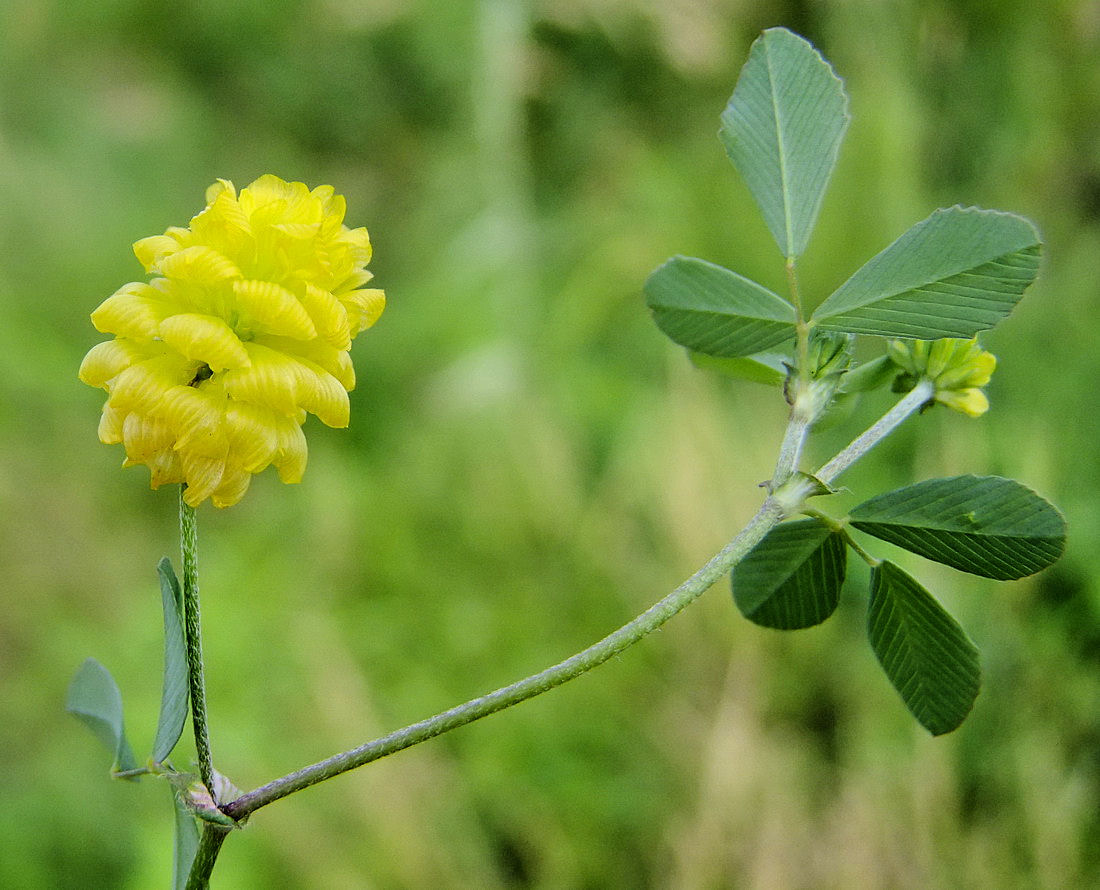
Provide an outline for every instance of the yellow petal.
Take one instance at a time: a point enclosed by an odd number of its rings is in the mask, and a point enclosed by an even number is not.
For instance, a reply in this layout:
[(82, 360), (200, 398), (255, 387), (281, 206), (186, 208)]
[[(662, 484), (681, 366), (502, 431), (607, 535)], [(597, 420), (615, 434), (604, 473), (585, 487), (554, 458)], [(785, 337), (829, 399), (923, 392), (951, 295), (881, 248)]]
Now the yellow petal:
[(175, 447), (182, 457), (186, 454), (224, 458), (228, 443), (223, 424), (226, 402), (224, 396), (214, 395), (207, 389), (191, 386), (175, 386), (165, 394), (155, 413), (157, 417), (163, 418), (175, 435)]
[(215, 372), (230, 368), (245, 368), (249, 366), (250, 360), (242, 342), (235, 332), (220, 318), (210, 315), (183, 313), (164, 319), (160, 325), (160, 334), (164, 343), (190, 359), (207, 364)]
[(221, 253), (207, 246), (195, 245), (164, 257), (156, 263), (155, 270), (166, 278), (207, 286), (241, 277), (241, 272), (235, 264)]
[(330, 202), (334, 199), (343, 200), (341, 196), (335, 195), (335, 189), (330, 185), (319, 185), (309, 192), (311, 198), (320, 202), (326, 213), (330, 211)]
[(117, 410), (128, 413), (132, 411), (149, 414), (153, 412), (170, 389), (189, 383), (194, 377), (196, 365), (179, 354), (170, 353), (160, 356), (137, 363), (121, 372), (112, 385), (110, 400)]
[(320, 338), (307, 341), (297, 340), (269, 335), (259, 335), (251, 342), (297, 358), (303, 358), (318, 365), (339, 380), (346, 390), (354, 389), (356, 379), (352, 362), (347, 350), (338, 349)]
[(241, 500), (249, 487), (251, 479), (250, 473), (234, 469), (227, 464), (224, 470), (220, 484), (211, 494), (211, 500), (215, 507), (222, 508), (232, 506)]
[(355, 269), (337, 286), (332, 291), (336, 296), (340, 298), (349, 292), (360, 288), (374, 278), (373, 273), (365, 269)]
[(178, 454), (173, 450), (167, 449), (152, 455), (146, 463), (150, 471), (150, 487), (155, 489), (164, 484), (178, 484), (184, 481), (183, 469)]
[(229, 400), (224, 419), (229, 448), (227, 463), (237, 466), (249, 473), (259, 472), (269, 465), (276, 455), (279, 442), (277, 430), (278, 417), (271, 411), (259, 405)]
[(320, 221), (316, 222), (298, 222), (272, 223), (271, 228), (290, 239), (299, 241), (303, 241), (315, 238), (319, 232)]
[(340, 240), (348, 246), (356, 263), (366, 265), (372, 257), (372, 248), (367, 229), (363, 227), (352, 229), (346, 229), (342, 234)]
[(148, 464), (157, 454), (171, 450), (175, 437), (166, 420), (130, 412), (123, 424), (123, 441), (129, 464)]
[(226, 256), (236, 256), (251, 239), (252, 231), (248, 218), (240, 207), (231, 190), (224, 189), (217, 194), (203, 211), (191, 220), (191, 230), (199, 242), (216, 250)]
[(106, 444), (117, 444), (123, 441), (123, 435), (125, 415), (117, 410), (108, 399), (103, 407), (98, 429), (98, 434), (100, 441)]
[(975, 388), (960, 390), (953, 390), (935, 394), (935, 399), (953, 409), (972, 417), (979, 417), (989, 410), (989, 402), (987, 396), (981, 389)]
[(344, 197), (336, 194), (332, 186), (325, 185), (315, 188), (310, 195), (320, 203), (323, 216), (322, 233), (326, 235), (337, 232), (341, 229), (346, 212), (346, 201)]
[(322, 422), (331, 427), (338, 428), (347, 427), (350, 419), (350, 405), (347, 392), (337, 379), (319, 366), (302, 358), (299, 362), (303, 370), (299, 378), (298, 404), (318, 417)]
[(222, 383), (231, 399), (267, 407), (281, 414), (290, 416), (298, 410), (298, 392), (301, 367), (296, 360), (277, 351), (255, 343), (244, 343), (252, 364), (248, 368), (227, 370), (221, 376)]
[(288, 484), (300, 483), (306, 469), (308, 450), (306, 440), (300, 425), (291, 418), (277, 418), (276, 430), (278, 438), (277, 454), (271, 463), (277, 468), (281, 481)]
[(195, 508), (220, 487), (225, 470), (224, 456), (220, 458), (200, 455), (189, 451), (180, 451), (179, 457), (186, 486), (183, 495), (184, 502)]
[(136, 363), (164, 353), (164, 346), (160, 343), (139, 343), (124, 339), (116, 339), (97, 344), (87, 353), (82, 362), (78, 374), (80, 380), (89, 385), (109, 389), (112, 379), (124, 370)]
[(264, 174), (242, 190), (239, 199), (240, 204), (247, 214), (251, 215), (258, 209), (270, 204), (280, 202), (284, 203), (292, 201), (295, 196), (295, 191), (291, 183), (286, 182), (278, 177), (271, 174)]
[(133, 250), (137, 258), (142, 264), (146, 272), (151, 272), (158, 263), (165, 257), (177, 252), (181, 249), (180, 241), (168, 234), (151, 236), (141, 239), (133, 244)]
[(301, 302), (313, 321), (318, 334), (338, 349), (345, 350), (350, 349), (351, 341), (348, 312), (344, 305), (328, 292), (308, 282), (305, 285)]
[(971, 378), (971, 384), (978, 386), (983, 386), (988, 383), (997, 366), (997, 360), (995, 355), (991, 353), (983, 351), (976, 361), (976, 369), (974, 374)]
[(982, 386), (988, 383), (996, 366), (996, 358), (991, 353), (985, 352), (974, 339), (949, 341), (955, 343), (955, 351), (946, 369), (934, 377), (938, 390), (960, 389), (976, 386)]
[(362, 331), (372, 326), (378, 319), (384, 310), (386, 303), (385, 292), (380, 289), (365, 289), (353, 291), (339, 295), (340, 300), (348, 310), (351, 336), (355, 336)]
[(222, 178), (218, 178), (212, 185), (207, 188), (205, 196), (207, 205), (213, 204), (221, 195), (227, 194), (232, 199), (236, 200), (236, 191), (232, 181)]
[(337, 379), (345, 389), (350, 392), (356, 388), (356, 376), (352, 360), (348, 352), (337, 350), (334, 355), (332, 364), (318, 360), (320, 365)]
[(135, 282), (123, 286), (92, 312), (91, 319), (94, 327), (101, 332), (134, 339), (152, 340), (157, 336), (160, 321), (173, 312), (173, 307), (166, 301), (162, 292), (146, 283)]
[(237, 307), (248, 318), (242, 318), (241, 324), (255, 331), (306, 340), (317, 336), (317, 331), (305, 307), (290, 291), (273, 282), (254, 280), (233, 281), (233, 291)]

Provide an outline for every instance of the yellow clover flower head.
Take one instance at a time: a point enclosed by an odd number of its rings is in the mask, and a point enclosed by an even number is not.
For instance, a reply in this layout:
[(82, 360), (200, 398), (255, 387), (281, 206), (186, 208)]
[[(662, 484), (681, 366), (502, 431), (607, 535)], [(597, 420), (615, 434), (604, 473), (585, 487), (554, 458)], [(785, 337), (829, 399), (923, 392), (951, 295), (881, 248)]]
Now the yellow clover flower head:
[(349, 393), (356, 381), (349, 354), (352, 338), (376, 322), (386, 304), (383, 290), (363, 287), (374, 277), (365, 268), (372, 255), (367, 229), (344, 226), (345, 200), (327, 185), (313, 189), (266, 174), (237, 193), (231, 181), (219, 180), (206, 191), (207, 207), (183, 227), (137, 241), (133, 250), (153, 280), (125, 284), (91, 314), (94, 327), (115, 337), (92, 348), (81, 363), (80, 380), (107, 391), (98, 437), (106, 444), (123, 443), (127, 454), (123, 466), (148, 465), (153, 489), (167, 483), (186, 483), (184, 498), (192, 507), (209, 498), (219, 508), (239, 502), (254, 474), (274, 465), (284, 483), (300, 482), (306, 466), (307, 447), (301, 426), (309, 412), (333, 428), (349, 425)]
[(905, 372), (899, 379), (902, 389), (909, 389), (921, 378), (926, 377), (932, 380), (935, 386), (934, 400), (971, 417), (979, 417), (989, 409), (989, 400), (981, 388), (988, 383), (996, 366), (996, 357), (979, 346), (975, 339), (947, 339), (932, 341), (908, 340), (891, 341), (888, 350), (891, 360)]

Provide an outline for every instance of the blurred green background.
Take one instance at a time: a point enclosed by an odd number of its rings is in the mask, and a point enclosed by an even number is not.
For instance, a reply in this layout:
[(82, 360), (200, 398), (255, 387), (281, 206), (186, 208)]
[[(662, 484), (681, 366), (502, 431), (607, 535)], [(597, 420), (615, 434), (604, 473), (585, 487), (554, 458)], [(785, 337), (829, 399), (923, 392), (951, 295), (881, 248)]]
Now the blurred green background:
[[(917, 561), (905, 563), (959, 618), (983, 651), (984, 690), (962, 730), (934, 741), (909, 717), (863, 640), (863, 571), (856, 571), (837, 616), (819, 628), (785, 636), (744, 622), (721, 585), (658, 634), (595, 673), (542, 698), (264, 809), (224, 848), (214, 887), (1078, 888), (1100, 884), (1100, 530), (1097, 396), (1100, 257), (1100, 4), (1093, 0), (924, 2), (703, 0), (453, 0), (449, 3), (385, 0), (3, 1), (0, 5), (0, 545), (5, 607), (0, 627), (0, 887), (166, 887), (171, 863), (171, 815), (165, 788), (108, 781), (104, 751), (62, 708), (68, 678), (88, 654), (112, 669), (125, 693), (130, 735), (140, 753), (151, 743), (160, 688), (158, 557), (177, 554), (174, 491), (149, 492), (144, 468), (119, 472), (122, 452), (95, 439), (102, 394), (75, 380), (81, 355), (99, 339), (87, 314), (120, 284), (143, 277), (129, 244), (190, 219), (216, 176), (244, 185), (265, 171), (347, 194), (350, 224), (369, 226), (390, 308), (352, 350), (360, 376), (349, 431), (309, 423), (310, 467), (303, 485), (287, 488), (265, 473), (237, 508), (199, 511), (203, 604), (214, 755), (219, 768), (245, 789), (538, 669), (596, 640), (666, 593), (734, 533), (758, 505), (785, 417), (776, 392), (698, 372), (651, 325), (639, 291), (648, 272), (674, 252), (704, 256), (780, 289), (782, 261), (715, 137), (719, 116), (757, 31), (781, 23), (811, 38), (846, 78), (854, 119), (802, 273), (806, 292), (819, 300), (867, 258), (936, 207), (960, 202), (1017, 211), (1038, 222), (1049, 244), (1044, 274), (1012, 318), (985, 340), (1002, 362), (989, 391), (995, 408), (978, 422), (939, 409), (912, 424), (844, 479), (859, 498), (915, 478), (966, 472), (1010, 474), (1058, 502), (1071, 522), (1067, 557), (1039, 577), (999, 585)], [(876, 396), (845, 427), (814, 438), (812, 454), (823, 458), (887, 405)]]

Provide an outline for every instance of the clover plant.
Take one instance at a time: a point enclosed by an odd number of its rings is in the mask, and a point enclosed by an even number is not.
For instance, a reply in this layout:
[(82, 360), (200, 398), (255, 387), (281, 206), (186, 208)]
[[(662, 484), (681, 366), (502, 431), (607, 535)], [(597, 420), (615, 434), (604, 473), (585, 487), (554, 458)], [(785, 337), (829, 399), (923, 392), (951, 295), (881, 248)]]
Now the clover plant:
[[(173, 794), (176, 830), (173, 887), (206, 888), (223, 841), (253, 813), (278, 799), (521, 702), (575, 678), (638, 642), (728, 575), (739, 612), (762, 627), (792, 630), (817, 625), (835, 612), (851, 554), (867, 565), (867, 637), (884, 671), (915, 719), (935, 736), (958, 728), (971, 709), (980, 686), (979, 654), (965, 632), (921, 583), (856, 537), (864, 534), (970, 574), (1007, 581), (1038, 572), (1060, 558), (1066, 529), (1058, 510), (1017, 481), (979, 474), (926, 480), (869, 497), (840, 517), (828, 508), (839, 476), (908, 417), (940, 405), (975, 418), (990, 408), (983, 390), (997, 362), (975, 339), (1008, 316), (1038, 272), (1041, 242), (1034, 225), (1016, 214), (966, 207), (937, 209), (856, 270), (810, 312), (799, 287), (798, 262), (810, 240), (849, 120), (844, 85), (815, 48), (789, 30), (767, 29), (753, 46), (721, 121), (720, 140), (763, 214), (786, 268), (786, 297), (707, 260), (675, 256), (651, 273), (643, 289), (656, 325), (698, 364), (746, 380), (773, 384), (791, 410), (759, 511), (731, 541), (679, 587), (602, 641), (532, 676), (242, 793), (214, 767), (206, 719), (198, 592), (196, 508), (206, 501), (228, 508), (244, 497), (252, 476), (273, 465), (285, 483), (303, 479), (307, 451), (301, 425), (309, 412), (331, 426), (346, 426), (354, 374), (348, 354), (352, 338), (379, 319), (385, 294), (369, 287), (367, 231), (344, 226), (345, 201), (328, 186), (312, 189), (267, 175), (239, 192), (225, 179), (210, 186), (206, 207), (189, 224), (137, 242), (134, 249), (153, 281), (125, 285), (91, 315), (94, 325), (115, 338), (93, 348), (80, 368), (81, 379), (108, 392), (99, 431), (103, 442), (124, 445), (127, 465), (146, 465), (152, 485), (179, 484), (183, 584), (166, 558), (157, 565), (163, 606), (165, 639), (162, 705), (151, 752), (139, 761), (126, 737), (121, 693), (106, 667), (87, 659), (70, 686), (67, 707), (107, 745), (116, 778), (160, 777)], [(882, 417), (832, 458), (810, 472), (801, 463), (807, 437), (832, 406), (875, 388), (890, 388), (901, 397)], [(180, 769), (169, 760), (190, 716), (199, 763)], [(855, 337), (872, 337), (882, 354), (858, 364), (852, 356)]]

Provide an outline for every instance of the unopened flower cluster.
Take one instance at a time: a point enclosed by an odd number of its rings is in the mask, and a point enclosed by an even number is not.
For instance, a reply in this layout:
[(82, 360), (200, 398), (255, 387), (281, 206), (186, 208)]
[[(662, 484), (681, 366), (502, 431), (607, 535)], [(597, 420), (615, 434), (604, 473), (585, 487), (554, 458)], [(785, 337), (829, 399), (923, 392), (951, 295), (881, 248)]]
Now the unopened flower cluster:
[(366, 229), (344, 226), (345, 202), (329, 185), (313, 189), (266, 174), (238, 193), (231, 182), (221, 179), (207, 190), (207, 207), (183, 227), (135, 242), (134, 252), (153, 280), (126, 284), (92, 313), (94, 327), (115, 337), (92, 348), (80, 367), (80, 380), (108, 391), (98, 432), (103, 443), (125, 445), (125, 466), (146, 464), (154, 488), (167, 483), (186, 483), (184, 499), (194, 507), (208, 498), (220, 508), (240, 501), (253, 475), (273, 465), (284, 483), (299, 482), (307, 464), (307, 445), (301, 426), (309, 412), (331, 427), (346, 427), (349, 421), (349, 393), (356, 381), (349, 354), (352, 338), (375, 322), (385, 306), (384, 291), (368, 288), (371, 247)]
[(907, 340), (892, 341), (889, 346), (889, 354), (894, 363), (904, 372), (898, 382), (902, 390), (910, 389), (920, 377), (932, 380), (935, 386), (934, 400), (971, 417), (982, 416), (989, 408), (988, 398), (981, 388), (989, 382), (996, 365), (996, 356), (982, 349), (974, 339), (948, 339), (933, 341)]

